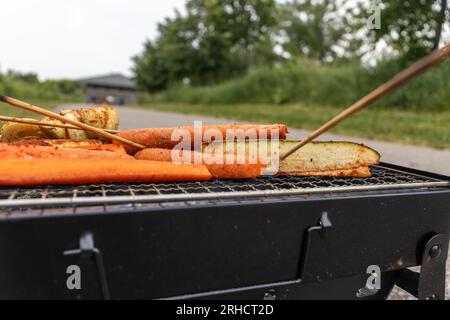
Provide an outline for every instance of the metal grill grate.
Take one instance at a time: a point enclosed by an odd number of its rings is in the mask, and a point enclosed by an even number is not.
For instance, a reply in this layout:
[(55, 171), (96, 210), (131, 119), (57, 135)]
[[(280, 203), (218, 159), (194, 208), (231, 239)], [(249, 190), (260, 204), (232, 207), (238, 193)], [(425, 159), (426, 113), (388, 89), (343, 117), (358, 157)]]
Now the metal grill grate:
[(332, 178), (283, 176), (265, 177), (249, 180), (217, 180), (205, 182), (159, 183), (96, 184), (73, 186), (51, 186), (8, 188), (0, 188), (0, 213), (10, 212), (13, 208), (22, 210), (26, 208), (63, 207), (75, 208), (81, 206), (113, 205), (124, 204), (134, 206), (140, 203), (148, 203), (159, 204), (173, 202), (213, 201), (232, 199), (295, 195), (304, 194), (380, 190), (449, 186), (448, 181), (410, 173), (381, 166), (371, 168), (373, 176), (369, 178)]

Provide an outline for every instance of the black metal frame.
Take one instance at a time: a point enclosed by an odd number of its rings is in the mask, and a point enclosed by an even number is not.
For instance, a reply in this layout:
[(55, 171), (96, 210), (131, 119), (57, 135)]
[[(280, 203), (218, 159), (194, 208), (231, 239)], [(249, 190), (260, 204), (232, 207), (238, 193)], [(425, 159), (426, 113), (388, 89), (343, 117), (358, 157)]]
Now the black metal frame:
[(79, 254), (80, 258), (89, 259), (93, 257), (95, 258), (95, 262), (97, 267), (98, 277), (101, 286), (103, 297), (106, 301), (110, 299), (110, 294), (106, 277), (105, 269), (103, 261), (102, 254), (100, 250), (94, 246), (94, 242), (93, 235), (89, 232), (81, 235), (79, 243), (80, 244), (78, 249), (68, 250), (64, 251), (63, 254), (65, 256), (78, 256)]
[(128, 210), (133, 209), (137, 206), (142, 207), (154, 206), (158, 207), (170, 204), (190, 202), (196, 204), (200, 202), (235, 201), (242, 199), (272, 198), (280, 197), (349, 192), (375, 191), (382, 192), (395, 189), (411, 189), (449, 186), (450, 182), (445, 179), (424, 175), (419, 172), (406, 172), (393, 166), (382, 164), (371, 168), (372, 174), (370, 178), (307, 177), (285, 176), (265, 176), (254, 179), (232, 180), (212, 180), (205, 182), (135, 183), (114, 183), (78, 185), (50, 185), (26, 187), (0, 187), (0, 219), (7, 219), (13, 216), (47, 215), (50, 208), (58, 208), (59, 214), (71, 213), (76, 214), (83, 213), (83, 206), (105, 206), (105, 211), (117, 210), (121, 206)]
[[(450, 187), (397, 190), (336, 193), (232, 201), (191, 205), (187, 204), (164, 208), (159, 207), (105, 212), (99, 208), (80, 214), (58, 214), (39, 216), (18, 216), (0, 221), (0, 278), (0, 298), (64, 298), (71, 299), (112, 298), (193, 299), (385, 299), (396, 283), (421, 299), (442, 299), (448, 243), (450, 202)], [(82, 290), (67, 290), (65, 269), (72, 264), (80, 265), (82, 272)], [(369, 265), (377, 265), (381, 272), (381, 288), (377, 290), (364, 290), (368, 277), (366, 270)], [(449, 178), (394, 166), (395, 168), (440, 179)], [(420, 275), (406, 268), (422, 265)]]
[(409, 269), (405, 269), (400, 273), (400, 277), (397, 281), (397, 285), (417, 298), (424, 300), (441, 300), (445, 299), (446, 262), (449, 245), (449, 234), (438, 234), (430, 238), (425, 247), (422, 254), (421, 272), (414, 272)]

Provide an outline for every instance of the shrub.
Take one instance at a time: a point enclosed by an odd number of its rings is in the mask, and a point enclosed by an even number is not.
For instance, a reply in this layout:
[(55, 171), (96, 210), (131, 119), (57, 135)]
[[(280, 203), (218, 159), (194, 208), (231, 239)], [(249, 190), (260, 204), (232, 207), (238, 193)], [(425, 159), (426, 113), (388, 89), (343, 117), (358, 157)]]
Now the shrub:
[[(172, 87), (165, 92), (148, 98), (146, 102), (152, 102), (156, 101), (198, 104), (230, 104), (245, 103), (256, 104), (261, 103), (282, 104), (299, 102), (308, 104), (336, 106), (340, 107), (349, 105), (373, 90), (401, 70), (399, 64), (394, 61), (390, 61), (379, 64), (376, 68), (365, 68), (358, 65), (321, 65), (310, 61), (302, 60), (295, 64), (291, 63), (276, 67), (261, 67), (253, 70), (243, 77), (230, 80), (217, 85), (198, 87), (180, 84)], [(450, 61), (421, 76), (377, 102), (377, 107), (427, 111), (440, 111), (450, 109)]]

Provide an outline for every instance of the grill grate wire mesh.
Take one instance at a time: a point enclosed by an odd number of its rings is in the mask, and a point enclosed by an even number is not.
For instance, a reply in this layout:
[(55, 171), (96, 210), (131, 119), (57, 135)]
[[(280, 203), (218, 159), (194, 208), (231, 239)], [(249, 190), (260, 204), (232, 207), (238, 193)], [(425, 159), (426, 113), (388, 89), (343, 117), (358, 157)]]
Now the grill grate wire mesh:
[(329, 192), (390, 189), (401, 188), (434, 187), (448, 185), (448, 181), (444, 181), (429, 177), (396, 170), (381, 166), (371, 167), (372, 177), (368, 178), (337, 178), (281, 176), (262, 177), (249, 180), (215, 180), (204, 182), (156, 183), (95, 184), (72, 186), (41, 186), (12, 188), (4, 187), (0, 188), (0, 214), (8, 207), (22, 208), (44, 206), (107, 205), (117, 203), (123, 203), (134, 208), (136, 203), (143, 202), (160, 203), (174, 201), (181, 201), (188, 202), (198, 200), (205, 200), (212, 201), (227, 198), (296, 194), (320, 192)]

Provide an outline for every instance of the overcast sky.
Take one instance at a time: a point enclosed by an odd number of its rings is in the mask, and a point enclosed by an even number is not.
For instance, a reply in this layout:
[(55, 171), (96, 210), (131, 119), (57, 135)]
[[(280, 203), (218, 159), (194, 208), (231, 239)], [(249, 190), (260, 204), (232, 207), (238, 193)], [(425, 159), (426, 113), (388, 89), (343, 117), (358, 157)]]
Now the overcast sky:
[(166, 17), (174, 15), (174, 8), (183, 9), (185, 0), (41, 0), (12, 0), (2, 2), (0, 6), (0, 71), (4, 72), (8, 69), (37, 72), (42, 79), (51, 78), (76, 78), (112, 72), (120, 72), (130, 75), (131, 57), (141, 51), (144, 40), (155, 37), (157, 23)]
[[(0, 6), (0, 73), (9, 69), (37, 72), (42, 79), (55, 78), (77, 78), (115, 72), (131, 75), (130, 69), (132, 65), (130, 58), (141, 52), (146, 39), (155, 37), (157, 24), (168, 16), (173, 16), (175, 7), (183, 12), (185, 0), (3, 0)], [(446, 37), (450, 38), (450, 27), (448, 24), (444, 29)], [(347, 0), (351, 3), (357, 0)]]

